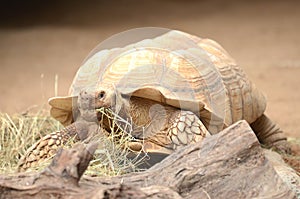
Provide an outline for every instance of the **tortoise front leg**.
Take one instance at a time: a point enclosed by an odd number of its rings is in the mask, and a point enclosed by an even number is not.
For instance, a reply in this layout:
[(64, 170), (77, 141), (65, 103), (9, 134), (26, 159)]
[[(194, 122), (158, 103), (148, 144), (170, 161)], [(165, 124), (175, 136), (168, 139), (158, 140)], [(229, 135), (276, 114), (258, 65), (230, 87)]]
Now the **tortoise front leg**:
[(168, 109), (168, 106), (166, 110), (163, 114), (161, 112), (157, 111), (152, 115), (152, 119), (149, 125), (145, 128), (143, 132), (137, 133), (133, 135), (136, 139), (142, 140), (143, 148), (144, 152), (151, 152), (169, 154), (181, 147), (193, 143), (200, 142), (205, 137), (211, 135), (198, 117), (194, 113), (190, 111), (186, 111), (175, 109)]
[[(151, 122), (145, 127), (143, 131), (139, 132), (138, 128), (133, 136), (139, 140), (139, 142), (132, 142), (128, 143), (129, 148), (134, 151), (139, 151), (141, 148), (141, 151), (145, 152), (149, 155), (149, 159), (145, 160), (142, 165), (139, 166), (139, 168), (149, 168), (176, 150), (182, 147), (192, 143), (201, 142), (203, 138), (210, 135), (204, 125), (200, 120), (193, 112), (187, 111), (183, 111), (176, 109), (172, 109), (167, 106), (165, 111), (162, 111), (161, 107), (155, 107), (160, 108), (152, 113), (150, 111)], [(139, 150), (135, 150), (136, 147)]]
[(202, 141), (204, 137), (209, 136), (211, 135), (199, 118), (192, 112), (190, 111), (186, 111), (178, 110), (172, 114), (171, 119), (172, 125), (169, 127), (168, 132), (168, 136), (172, 142), (173, 144), (173, 149), (176, 150), (176, 149), (189, 144), (198, 142)]
[(274, 149), (280, 152), (290, 153), (290, 149), (287, 142), (287, 139), (283, 132), (278, 125), (277, 125), (264, 114), (261, 116), (254, 122), (250, 125), (252, 129), (253, 129), (259, 140), (261, 144), (265, 145), (268, 148), (276, 148)]
[(73, 138), (75, 142), (86, 139), (89, 135), (91, 131), (95, 131), (95, 127), (96, 123), (91, 124), (88, 122), (81, 121), (77, 121), (68, 126), (61, 130), (47, 135), (42, 138), (37, 142), (30, 147), (25, 154), (19, 161), (18, 166), (18, 171), (24, 171), (29, 168), (32, 167), (56, 154), (58, 148), (64, 145)]

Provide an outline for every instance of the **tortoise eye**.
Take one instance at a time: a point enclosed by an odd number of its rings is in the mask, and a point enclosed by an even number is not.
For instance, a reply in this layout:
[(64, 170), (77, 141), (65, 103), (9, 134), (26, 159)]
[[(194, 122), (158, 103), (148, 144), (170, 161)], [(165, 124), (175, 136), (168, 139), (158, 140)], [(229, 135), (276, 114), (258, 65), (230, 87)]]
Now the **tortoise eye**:
[(98, 96), (98, 99), (103, 99), (105, 95), (105, 93), (106, 92), (102, 91), (98, 94), (97, 98)]

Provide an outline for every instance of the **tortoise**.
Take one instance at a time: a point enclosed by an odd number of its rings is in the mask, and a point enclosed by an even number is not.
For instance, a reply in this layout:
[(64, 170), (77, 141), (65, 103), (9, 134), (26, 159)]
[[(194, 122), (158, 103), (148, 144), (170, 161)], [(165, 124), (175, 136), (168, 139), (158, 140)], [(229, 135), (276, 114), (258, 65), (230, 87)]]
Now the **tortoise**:
[(56, 97), (49, 99), (51, 115), (64, 125), (65, 129), (48, 135), (32, 146), (20, 161), (19, 168), (25, 169), (36, 163), (40, 159), (47, 157), (50, 152), (54, 153), (57, 148), (68, 140), (72, 136), (76, 135), (77, 139), (84, 140), (91, 132), (98, 128), (99, 114), (94, 111), (102, 107), (112, 109), (122, 117), (131, 120), (133, 128), (131, 135), (137, 140), (130, 145), (132, 150), (168, 154), (188, 144), (201, 141), (204, 137), (215, 134), (239, 120), (246, 120), (251, 126), (261, 144), (269, 148), (273, 147), (281, 151), (289, 151), (286, 139), (281, 129), (264, 114), (266, 107), (266, 100), (262, 92), (251, 82), (243, 71), (223, 48), (216, 42), (210, 39), (204, 39), (179, 31), (173, 30), (151, 39), (147, 39), (124, 47), (100, 51), (89, 58), (78, 71), (71, 86), (68, 97)]

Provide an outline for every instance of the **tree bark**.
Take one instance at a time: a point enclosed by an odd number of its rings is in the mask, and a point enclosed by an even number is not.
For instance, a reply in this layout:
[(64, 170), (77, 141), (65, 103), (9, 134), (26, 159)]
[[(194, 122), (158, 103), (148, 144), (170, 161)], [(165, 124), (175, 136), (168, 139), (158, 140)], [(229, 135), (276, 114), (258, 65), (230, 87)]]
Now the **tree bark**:
[(272, 165), (266, 157), (255, 135), (249, 126), (245, 121), (240, 121), (216, 135), (207, 138), (202, 142), (187, 146), (170, 155), (162, 161), (146, 171), (138, 173), (132, 173), (115, 177), (92, 177), (84, 176), (80, 179), (81, 176), (91, 158), (95, 148), (92, 144), (85, 147), (80, 145), (70, 150), (63, 150), (59, 152), (49, 167), (40, 173), (20, 173), (13, 176), (0, 176), (0, 188), (1, 198), (54, 198), (104, 198), (102, 199), (122, 198), (215, 198), (296, 198), (295, 193), (277, 174)]

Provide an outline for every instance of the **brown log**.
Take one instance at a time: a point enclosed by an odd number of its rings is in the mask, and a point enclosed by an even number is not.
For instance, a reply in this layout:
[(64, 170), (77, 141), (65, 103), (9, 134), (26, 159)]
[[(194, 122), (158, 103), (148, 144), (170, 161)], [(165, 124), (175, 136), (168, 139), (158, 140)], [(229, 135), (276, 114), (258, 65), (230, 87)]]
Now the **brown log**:
[(206, 138), (203, 142), (190, 145), (172, 154), (145, 172), (135, 173), (114, 177), (97, 177), (99, 178), (85, 176), (77, 183), (90, 158), (88, 158), (89, 151), (93, 152), (93, 147), (89, 146), (87, 150), (83, 147), (78, 147), (71, 150), (64, 150), (60, 152), (49, 167), (41, 173), (35, 174), (22, 173), (11, 176), (0, 176), (0, 186), (1, 198), (30, 198), (34, 197), (39, 198), (49, 198), (53, 197), (62, 198), (174, 198), (290, 198), (296, 198), (295, 194), (277, 174), (272, 165), (266, 157), (256, 137), (248, 124), (244, 121), (240, 121), (216, 135)]

